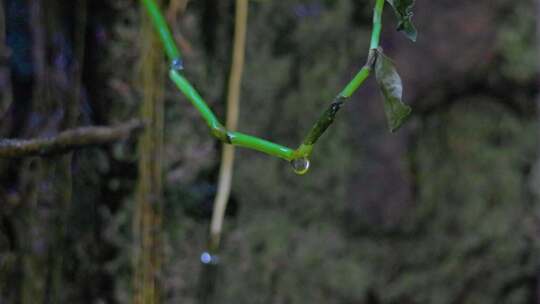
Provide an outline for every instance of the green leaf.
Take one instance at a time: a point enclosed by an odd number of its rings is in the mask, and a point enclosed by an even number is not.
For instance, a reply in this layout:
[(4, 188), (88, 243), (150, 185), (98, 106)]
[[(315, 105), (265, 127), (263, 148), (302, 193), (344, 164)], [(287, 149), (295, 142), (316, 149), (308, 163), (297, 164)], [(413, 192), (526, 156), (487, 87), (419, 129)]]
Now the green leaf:
[(375, 70), (376, 78), (384, 100), (384, 107), (390, 131), (391, 132), (398, 130), (407, 119), (412, 111), (410, 107), (402, 102), (402, 95), (403, 89), (401, 77), (399, 75), (392, 60), (383, 54), (382, 48), (379, 48), (376, 53)]
[(411, 41), (416, 41), (417, 37), (417, 31), (415, 27), (412, 22), (413, 10), (415, 0), (386, 0), (394, 9), (395, 13), (399, 20), (397, 28), (398, 31), (402, 31)]

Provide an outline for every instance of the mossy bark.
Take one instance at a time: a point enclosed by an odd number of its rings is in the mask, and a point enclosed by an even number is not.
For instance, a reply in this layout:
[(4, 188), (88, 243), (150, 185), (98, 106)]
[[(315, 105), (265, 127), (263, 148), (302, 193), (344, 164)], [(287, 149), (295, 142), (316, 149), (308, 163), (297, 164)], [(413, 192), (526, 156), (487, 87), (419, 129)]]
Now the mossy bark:
[[(65, 302), (69, 294), (64, 274), (67, 270), (66, 257), (71, 249), (68, 243), (68, 221), (72, 199), (72, 153), (68, 152), (62, 155), (34, 160), (35, 165), (28, 168), (37, 176), (30, 192), (36, 195), (29, 197), (30, 207), (26, 211), (27, 226), (19, 230), (19, 235), (23, 252), (22, 263), (21, 303), (58, 303)], [(33, 94), (33, 104), (37, 106), (34, 115), (44, 118), (42, 127), (32, 131), (38, 134), (26, 134), (31, 136), (42, 137), (44, 133), (56, 134), (77, 125), (79, 114), (82, 60), (82, 52), (84, 48), (86, 1), (81, 1), (72, 7), (67, 4), (35, 0), (30, 2), (30, 23), (32, 28), (34, 79)], [(66, 30), (66, 14), (76, 14), (77, 19), (73, 30)], [(64, 55), (67, 63), (64, 67), (53, 59)]]
[(136, 213), (134, 223), (134, 239), (135, 243), (134, 262), (134, 286), (133, 303), (140, 304), (161, 303), (161, 276), (162, 254), (162, 164), (163, 142), (163, 89), (165, 72), (164, 68), (163, 51), (150, 21), (145, 12), (141, 10), (141, 31), (140, 35), (141, 47), (141, 54), (139, 63), (140, 85), (142, 97), (141, 115), (146, 127), (139, 141), (139, 177), (136, 200)]

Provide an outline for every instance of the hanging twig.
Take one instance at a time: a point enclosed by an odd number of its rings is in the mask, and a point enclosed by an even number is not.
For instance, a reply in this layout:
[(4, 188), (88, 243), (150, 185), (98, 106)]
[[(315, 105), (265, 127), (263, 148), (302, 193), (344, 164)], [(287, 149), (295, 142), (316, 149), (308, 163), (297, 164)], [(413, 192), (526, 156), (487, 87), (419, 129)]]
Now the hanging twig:
[(0, 158), (15, 158), (33, 156), (45, 156), (63, 153), (73, 150), (91, 146), (96, 146), (113, 143), (128, 138), (133, 134), (143, 129), (143, 124), (137, 120), (133, 120), (126, 123), (113, 127), (82, 127), (69, 130), (62, 132), (55, 136), (43, 138), (27, 139), (0, 139)]
[[(235, 32), (234, 36), (232, 65), (229, 78), (227, 102), (227, 113), (226, 126), (228, 130), (236, 130), (238, 122), (241, 85), (242, 76), (244, 67), (246, 38), (248, 13), (248, 0), (236, 0)], [(218, 185), (217, 195), (214, 202), (214, 207), (210, 230), (210, 252), (218, 250), (225, 211), (230, 194), (234, 161), (235, 146), (223, 144), (221, 163)]]

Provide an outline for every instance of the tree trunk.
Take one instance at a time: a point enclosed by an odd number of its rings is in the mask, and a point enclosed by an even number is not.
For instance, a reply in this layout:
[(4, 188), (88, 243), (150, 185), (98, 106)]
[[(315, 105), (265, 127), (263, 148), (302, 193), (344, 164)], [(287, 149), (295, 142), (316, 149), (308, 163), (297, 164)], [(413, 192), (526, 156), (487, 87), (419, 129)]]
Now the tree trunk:
[(142, 119), (147, 127), (139, 140), (139, 179), (137, 193), (134, 227), (135, 252), (134, 265), (134, 303), (139, 304), (160, 303), (162, 252), (161, 232), (162, 228), (162, 165), (163, 135), (163, 85), (165, 72), (163, 66), (163, 53), (153, 27), (145, 11), (141, 10), (141, 53), (139, 65), (141, 74), (140, 81), (140, 86), (142, 90)]
[[(27, 127), (27, 136), (40, 137), (58, 133), (66, 129), (76, 127), (79, 114), (82, 60), (84, 46), (86, 1), (79, 1), (76, 5), (72, 4), (33, 0), (30, 5), (30, 23), (32, 27), (32, 47), (34, 70), (33, 104), (37, 107), (31, 113), (39, 123), (39, 127)], [(65, 260), (70, 250), (68, 243), (67, 225), (72, 198), (72, 152), (63, 155), (35, 160), (35, 166), (29, 165), (29, 171), (34, 172), (38, 178), (33, 181), (35, 196), (28, 198), (26, 225), (20, 225), (20, 237), (24, 254), (22, 265), (23, 270), (22, 303), (62, 303), (70, 296), (63, 276), (67, 269)], [(75, 14), (76, 18), (72, 29), (67, 21), (68, 14)], [(63, 65), (53, 58), (64, 58), (67, 63)], [(30, 113), (31, 109), (25, 106), (23, 110)], [(26, 160), (22, 163), (33, 163)]]

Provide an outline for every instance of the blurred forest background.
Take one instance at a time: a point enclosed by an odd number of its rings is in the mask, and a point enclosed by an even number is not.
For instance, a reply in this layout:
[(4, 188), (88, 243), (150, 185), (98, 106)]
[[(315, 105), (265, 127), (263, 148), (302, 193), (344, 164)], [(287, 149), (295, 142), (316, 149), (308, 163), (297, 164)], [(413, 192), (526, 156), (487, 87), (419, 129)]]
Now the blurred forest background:
[[(206, 250), (209, 220), (216, 188), (221, 145), (212, 138), (198, 113), (166, 79), (166, 61), (140, 3), (133, 0), (0, 0), (0, 138), (25, 139), (51, 136), (74, 127), (109, 126), (113, 129), (137, 119), (147, 122), (143, 133), (128, 126), (116, 142), (43, 157), (4, 158), (0, 160), (0, 303), (247, 303), (540, 303), (540, 175), (538, 95), (539, 80), (538, 39), (539, 4), (532, 0), (463, 0), (417, 1), (414, 19), (420, 34), (415, 45), (395, 31), (396, 20), (390, 9), (384, 11), (382, 47), (395, 61), (404, 81), (405, 99), (414, 109), (412, 119), (395, 135), (387, 131), (381, 99), (372, 78), (353, 98), (315, 150), (310, 173), (299, 178), (286, 162), (252, 151), (238, 149), (220, 262), (214, 284), (205, 284), (199, 255)], [(250, 1), (245, 76), (243, 84), (239, 129), (294, 147), (333, 97), (365, 62), (371, 28), (373, 1), (343, 0)], [(180, 0), (161, 1), (185, 58), (186, 74), (220, 116), (224, 118), (227, 77), (230, 68), (235, 4), (234, 0), (191, 0), (185, 10)], [(133, 301), (136, 294), (145, 294), (149, 300)]]

